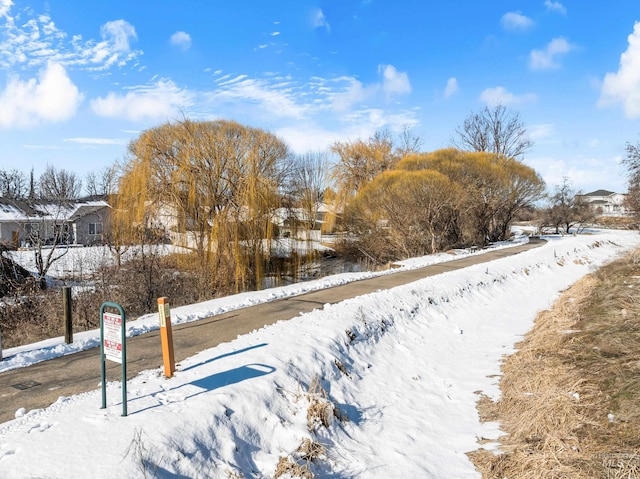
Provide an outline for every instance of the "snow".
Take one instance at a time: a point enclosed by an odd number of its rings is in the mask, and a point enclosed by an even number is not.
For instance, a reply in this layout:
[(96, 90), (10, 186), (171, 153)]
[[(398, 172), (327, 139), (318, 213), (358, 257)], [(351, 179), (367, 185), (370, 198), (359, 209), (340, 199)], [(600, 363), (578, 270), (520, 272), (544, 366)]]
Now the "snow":
[[(306, 437), (324, 445), (325, 453), (310, 466), (317, 477), (344, 478), (428, 477), (433, 478), (480, 478), (465, 453), (479, 448), (478, 438), (497, 439), (500, 433), (497, 423), (480, 424), (475, 406), (479, 392), (497, 398), (501, 357), (514, 351), (514, 345), (530, 329), (538, 312), (549, 307), (562, 291), (584, 275), (640, 243), (638, 232), (601, 231), (588, 235), (557, 237), (543, 246), (524, 253), (424, 279), (411, 284), (350, 299), (252, 332), (182, 361), (173, 379), (164, 379), (161, 368), (145, 371), (128, 382), (128, 417), (122, 417), (121, 383), (108, 383), (106, 410), (101, 408), (101, 390), (61, 398), (47, 409), (16, 411), (16, 419), (0, 425), (0, 478), (148, 477), (273, 478), (280, 457), (292, 456)], [(193, 320), (215, 313), (363, 277), (350, 274), (287, 287), (240, 295), (172, 310), (173, 321)], [(71, 352), (60, 343), (7, 350), (9, 367), (18, 367), (51, 355)], [(317, 424), (308, 426), (307, 411), (313, 400), (330, 400), (344, 420), (332, 419), (328, 428)], [(130, 324), (129, 335), (152, 329), (151, 314)], [(317, 377), (328, 397), (306, 392)], [(406, 262), (405, 269), (438, 259), (424, 258)]]

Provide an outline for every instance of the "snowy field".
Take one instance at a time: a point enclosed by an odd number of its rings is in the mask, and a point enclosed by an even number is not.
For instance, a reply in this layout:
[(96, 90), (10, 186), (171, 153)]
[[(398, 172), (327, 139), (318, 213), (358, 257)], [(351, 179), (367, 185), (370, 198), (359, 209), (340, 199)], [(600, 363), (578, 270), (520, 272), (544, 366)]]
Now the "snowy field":
[[(478, 438), (496, 439), (500, 433), (497, 424), (480, 424), (475, 407), (479, 391), (497, 398), (501, 357), (512, 352), (515, 344), (531, 327), (538, 312), (549, 307), (562, 291), (589, 272), (640, 243), (638, 232), (604, 231), (587, 235), (550, 238), (546, 245), (517, 255), (356, 298), (265, 327), (183, 361), (172, 379), (164, 379), (160, 368), (144, 372), (129, 382), (128, 417), (122, 417), (121, 390), (118, 382), (108, 384), (108, 407), (100, 410), (101, 390), (61, 399), (47, 409), (16, 412), (16, 419), (0, 425), (0, 477), (5, 478), (121, 478), (271, 478), (283, 456), (305, 465), (305, 461), (296, 451), (306, 438), (323, 446), (323, 450), (310, 466), (317, 478), (480, 478), (465, 453), (479, 448)], [(237, 296), (172, 310), (172, 317), (185, 321), (260, 302), (331, 284), (330, 277), (316, 282)], [(5, 351), (8, 367), (19, 367), (47, 356), (71, 352), (54, 339), (54, 343)], [(316, 402), (330, 402), (338, 417), (327, 417), (328, 427), (308, 419), (308, 410)], [(131, 325), (129, 335), (151, 328), (151, 319), (144, 317)], [(317, 378), (325, 393), (307, 389)], [(424, 258), (409, 262), (407, 268), (435, 260)]]

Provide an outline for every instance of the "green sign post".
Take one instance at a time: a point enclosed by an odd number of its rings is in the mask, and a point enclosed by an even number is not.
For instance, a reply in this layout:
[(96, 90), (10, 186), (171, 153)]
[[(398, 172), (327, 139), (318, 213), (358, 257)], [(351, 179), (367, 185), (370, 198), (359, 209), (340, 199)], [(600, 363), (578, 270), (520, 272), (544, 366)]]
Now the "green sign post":
[[(122, 398), (123, 411), (122, 416), (127, 416), (127, 388), (126, 383), (127, 379), (126, 370), (126, 315), (121, 305), (111, 302), (106, 302), (101, 305), (100, 314), (101, 370), (102, 388), (102, 409), (106, 408), (106, 359), (122, 364)], [(107, 307), (119, 310), (119, 314), (110, 313), (105, 311)]]

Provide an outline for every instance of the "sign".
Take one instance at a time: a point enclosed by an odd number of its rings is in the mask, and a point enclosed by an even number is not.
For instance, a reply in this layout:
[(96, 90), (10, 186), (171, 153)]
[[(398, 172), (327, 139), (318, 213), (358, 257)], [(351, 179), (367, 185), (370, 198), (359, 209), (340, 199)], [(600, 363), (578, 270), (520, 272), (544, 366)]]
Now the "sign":
[(103, 314), (103, 326), (104, 330), (103, 339), (104, 355), (106, 359), (122, 364), (122, 351), (123, 347), (122, 340), (122, 330), (123, 324), (121, 315), (105, 312)]
[[(107, 405), (107, 387), (106, 360), (108, 359), (121, 364), (122, 376), (122, 403), (123, 411), (122, 416), (127, 416), (127, 369), (126, 365), (127, 361), (126, 346), (126, 316), (124, 310), (121, 305), (111, 302), (104, 302), (100, 309), (100, 340), (102, 399), (102, 404), (101, 408), (105, 409)], [(104, 311), (107, 307), (117, 309), (119, 314), (111, 313)]]
[(164, 297), (158, 299), (160, 327), (167, 327), (167, 318), (171, 319), (170, 318), (170, 306), (168, 298)]

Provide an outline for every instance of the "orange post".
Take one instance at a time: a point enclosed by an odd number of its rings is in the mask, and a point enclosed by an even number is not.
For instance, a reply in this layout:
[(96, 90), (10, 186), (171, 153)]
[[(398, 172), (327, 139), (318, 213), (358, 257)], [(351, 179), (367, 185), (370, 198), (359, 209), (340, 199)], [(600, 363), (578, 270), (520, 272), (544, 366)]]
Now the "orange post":
[(172, 377), (172, 376), (175, 371), (175, 364), (170, 312), (169, 299), (168, 297), (158, 298), (158, 307), (160, 322), (160, 326), (162, 349), (165, 376), (168, 378)]

